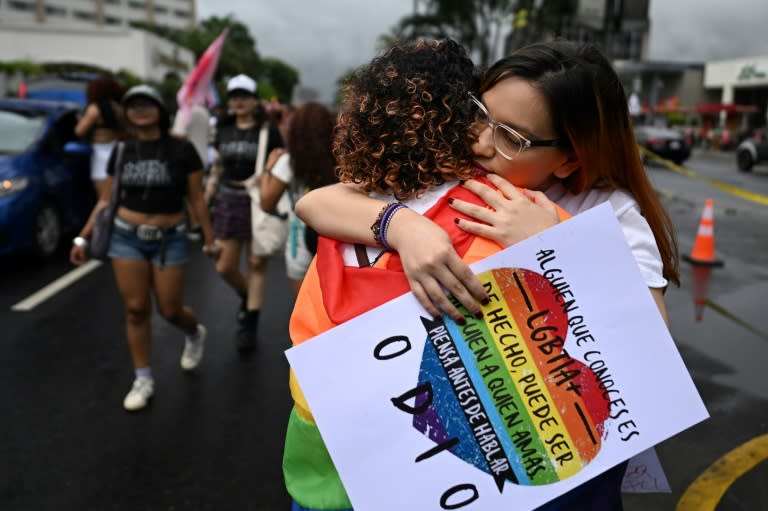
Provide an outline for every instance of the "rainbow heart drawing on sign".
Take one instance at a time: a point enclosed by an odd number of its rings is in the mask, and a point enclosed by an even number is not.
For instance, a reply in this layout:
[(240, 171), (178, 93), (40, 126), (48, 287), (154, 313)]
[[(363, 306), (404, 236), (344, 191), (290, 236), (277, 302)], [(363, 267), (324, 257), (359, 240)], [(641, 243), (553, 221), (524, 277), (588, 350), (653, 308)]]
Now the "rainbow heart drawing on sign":
[(593, 460), (600, 450), (609, 413), (609, 403), (595, 373), (581, 362), (570, 357), (564, 345), (568, 330), (568, 316), (558, 291), (542, 274), (519, 268), (499, 268), (478, 275), (490, 297), (482, 319), (475, 319), (464, 310), (467, 323), (461, 326), (448, 318), (422, 319), (428, 338), (424, 348), (417, 387), (409, 397), (414, 398), (413, 426), (437, 444), (423, 459), (445, 450), (493, 477), (501, 492), (506, 481), (521, 485), (544, 485), (561, 481), (577, 473)]

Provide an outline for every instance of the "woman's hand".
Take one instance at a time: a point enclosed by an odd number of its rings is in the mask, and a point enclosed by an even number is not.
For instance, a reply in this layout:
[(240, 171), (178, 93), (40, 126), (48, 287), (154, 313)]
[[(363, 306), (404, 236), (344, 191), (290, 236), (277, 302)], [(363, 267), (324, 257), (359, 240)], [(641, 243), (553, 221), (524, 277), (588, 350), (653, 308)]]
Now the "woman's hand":
[(466, 232), (493, 240), (505, 248), (559, 223), (559, 218), (556, 204), (550, 200), (541, 192), (517, 188), (504, 179), (494, 174), (488, 174), (487, 178), (498, 187), (498, 191), (475, 180), (469, 180), (463, 186), (480, 197), (490, 208), (479, 206), (460, 200), (454, 200), (450, 207), (478, 221), (459, 219), (456, 224)]
[(205, 243), (202, 248), (203, 253), (204, 253), (210, 257), (216, 262), (220, 256), (221, 252), (221, 246), (216, 238), (215, 240), (209, 243)]
[(387, 235), (388, 244), (399, 253), (405, 274), (412, 290), (419, 303), (433, 316), (438, 317), (441, 310), (460, 324), (465, 321), (461, 313), (451, 302), (443, 289), (448, 290), (475, 317), (482, 317), (480, 303), (486, 303), (488, 299), (485, 291), (479, 280), (457, 254), (447, 233), (431, 220), (404, 207), (395, 213), (390, 223)]
[(87, 252), (87, 248), (85, 246), (81, 246), (73, 245), (70, 252), (70, 262), (75, 265), (80, 265), (88, 260)]

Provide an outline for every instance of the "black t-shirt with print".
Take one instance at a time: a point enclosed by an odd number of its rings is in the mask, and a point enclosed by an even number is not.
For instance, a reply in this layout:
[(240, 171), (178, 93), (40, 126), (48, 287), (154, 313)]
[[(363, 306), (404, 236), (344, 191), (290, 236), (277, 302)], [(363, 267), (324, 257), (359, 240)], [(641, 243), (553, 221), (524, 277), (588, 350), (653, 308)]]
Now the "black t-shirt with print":
[[(258, 147), (258, 142), (260, 127), (256, 126), (246, 129), (240, 129), (232, 122), (217, 127), (217, 133), (214, 144), (221, 158), (223, 169), (221, 180), (225, 183), (229, 181), (242, 181), (248, 178), (254, 173)], [(275, 125), (270, 124), (268, 138), (266, 156), (275, 148), (283, 147), (283, 140)]]
[[(123, 152), (120, 176), (120, 184), (121, 188), (119, 200), (120, 205), (134, 211), (151, 214), (161, 214), (176, 213), (183, 210), (184, 200), (187, 190), (188, 174), (202, 170), (203, 165), (195, 148), (189, 141), (168, 136), (154, 141), (130, 140), (126, 142)], [(112, 151), (108, 167), (108, 174), (113, 176), (117, 149)]]

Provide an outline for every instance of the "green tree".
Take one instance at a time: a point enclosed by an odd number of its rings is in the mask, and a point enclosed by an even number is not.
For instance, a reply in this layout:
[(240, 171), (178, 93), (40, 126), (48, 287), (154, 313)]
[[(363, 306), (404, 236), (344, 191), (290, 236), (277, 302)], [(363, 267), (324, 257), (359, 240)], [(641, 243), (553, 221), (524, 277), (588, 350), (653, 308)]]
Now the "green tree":
[(354, 75), (358, 68), (350, 68), (342, 75), (337, 79), (336, 84), (337, 87), (334, 99), (334, 104), (336, 108), (342, 107), (343, 95), (342, 97), (343, 89), (350, 80)]
[(230, 14), (224, 17), (212, 16), (201, 21), (196, 27), (186, 30), (155, 26), (144, 23), (135, 23), (134, 26), (153, 32), (193, 51), (197, 59), (225, 29), (229, 30), (227, 39), (223, 48), (215, 79), (219, 91), (225, 90), (222, 82), (227, 78), (242, 73), (251, 76), (260, 83), (260, 93), (268, 93), (270, 97), (277, 95), (281, 101), (290, 101), (293, 88), (299, 80), (299, 71), (276, 58), (262, 59), (256, 49), (256, 43), (247, 26)]
[(263, 58), (262, 65), (261, 77), (269, 84), (273, 87), (280, 102), (287, 104), (291, 102), (293, 89), (299, 81), (299, 74), (296, 69), (288, 65), (279, 59), (271, 58)]

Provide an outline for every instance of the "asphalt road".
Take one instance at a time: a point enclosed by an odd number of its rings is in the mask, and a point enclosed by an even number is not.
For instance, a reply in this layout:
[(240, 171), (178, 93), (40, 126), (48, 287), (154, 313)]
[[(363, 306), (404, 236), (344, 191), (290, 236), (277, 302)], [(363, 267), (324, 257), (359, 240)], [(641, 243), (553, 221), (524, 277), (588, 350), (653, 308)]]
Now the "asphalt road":
[[(284, 349), (288, 347), (287, 325), (293, 297), (279, 260), (270, 266), (268, 299), (263, 311), (257, 352), (243, 360), (233, 345), (237, 299), (214, 273), (211, 262), (201, 254), (193, 256), (187, 276), (187, 301), (197, 312), (210, 333), (202, 369), (187, 375), (179, 367), (183, 335), (156, 317), (153, 321), (153, 366), (157, 391), (150, 408), (139, 413), (127, 414), (120, 405), (133, 377), (125, 341), (122, 309), (109, 266), (103, 265), (28, 312), (11, 311), (11, 306), (72, 269), (63, 255), (44, 265), (22, 259), (0, 261), (0, 406), (0, 510), (288, 510), (289, 500), (283, 487), (280, 467), (284, 432), (290, 406)], [(624, 495), (626, 510), (674, 510), (686, 489), (719, 458), (751, 439), (768, 433), (768, 382), (763, 376), (768, 353), (768, 320), (763, 303), (768, 289), (768, 208), (729, 194), (703, 181), (654, 165), (648, 171), (675, 223), (683, 254), (692, 246), (705, 197), (714, 196), (717, 252), (726, 265), (712, 273), (708, 293), (713, 306), (705, 308), (702, 322), (694, 321), (690, 267), (682, 265), (682, 287), (670, 289), (666, 295), (672, 333), (712, 417), (658, 446), (657, 450), (673, 492), (668, 494)], [(731, 155), (697, 153), (685, 166), (700, 175), (768, 196), (768, 168), (749, 174), (737, 173)], [(725, 490), (717, 508), (721, 511), (768, 510), (768, 466), (763, 462)]]
[[(110, 269), (105, 265), (29, 313), (10, 312), (4, 281), (0, 366), (0, 392), (4, 409), (0, 437), (0, 510), (288, 510), (289, 500), (282, 484), (281, 463), (282, 445), (290, 404), (287, 383), (288, 366), (282, 351), (288, 347), (287, 323), (293, 299), (281, 263), (273, 264), (269, 274), (270, 296), (263, 310), (258, 351), (246, 359), (239, 357), (234, 346), (234, 314), (239, 302), (216, 275), (209, 260), (201, 255), (192, 258), (187, 277), (187, 300), (210, 330), (204, 362), (198, 373), (186, 374), (178, 367), (184, 336), (157, 317), (153, 321), (153, 367), (157, 390), (149, 409), (132, 415), (122, 410), (122, 400), (134, 379), (124, 335), (123, 314)], [(21, 269), (4, 268), (3, 281), (37, 280), (34, 268), (21, 264)]]

